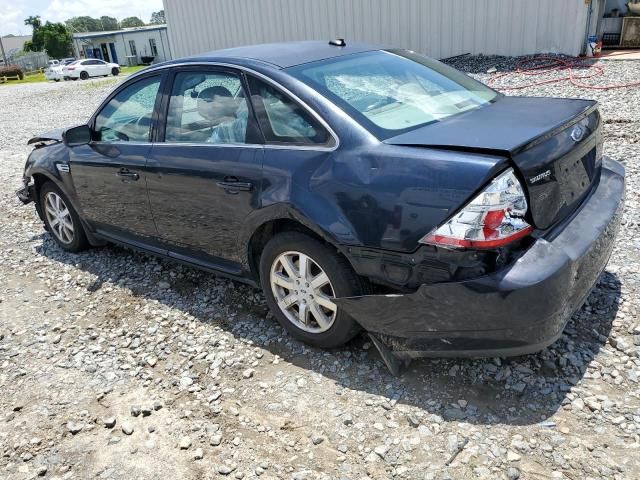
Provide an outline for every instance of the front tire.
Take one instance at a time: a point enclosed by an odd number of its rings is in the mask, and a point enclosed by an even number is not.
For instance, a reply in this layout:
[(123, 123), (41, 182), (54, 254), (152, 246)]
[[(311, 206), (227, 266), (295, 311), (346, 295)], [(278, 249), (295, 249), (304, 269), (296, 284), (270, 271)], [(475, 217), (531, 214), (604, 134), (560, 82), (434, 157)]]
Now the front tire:
[(115, 76), (119, 75), (120, 72), (118, 68), (117, 67), (113, 67), (111, 72), (113, 76)]
[(46, 228), (60, 247), (69, 252), (78, 252), (88, 248), (88, 242), (82, 225), (79, 216), (64, 193), (52, 182), (47, 182), (40, 188), (40, 203), (44, 217)]
[(260, 281), (269, 307), (280, 324), (295, 338), (313, 346), (323, 348), (333, 348), (343, 345), (353, 338), (361, 329), (355, 321), (333, 303), (333, 297), (345, 297), (361, 295), (365, 290), (364, 282), (352, 269), (346, 260), (320, 242), (304, 234), (296, 232), (285, 232), (275, 236), (265, 245), (260, 261)]

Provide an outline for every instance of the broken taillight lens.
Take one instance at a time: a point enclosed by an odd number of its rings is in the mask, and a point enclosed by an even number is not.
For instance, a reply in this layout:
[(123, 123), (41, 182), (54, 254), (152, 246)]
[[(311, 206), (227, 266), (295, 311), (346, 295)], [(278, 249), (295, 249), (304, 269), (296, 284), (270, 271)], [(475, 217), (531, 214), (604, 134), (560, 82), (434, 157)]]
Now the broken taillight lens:
[(421, 239), (420, 243), (457, 248), (470, 248), (487, 249), (500, 247), (523, 237), (532, 232), (532, 227), (524, 220), (528, 207), (523, 188), (511, 168), (497, 177), (479, 194), (461, 210), (450, 218), (447, 222), (434, 230)]

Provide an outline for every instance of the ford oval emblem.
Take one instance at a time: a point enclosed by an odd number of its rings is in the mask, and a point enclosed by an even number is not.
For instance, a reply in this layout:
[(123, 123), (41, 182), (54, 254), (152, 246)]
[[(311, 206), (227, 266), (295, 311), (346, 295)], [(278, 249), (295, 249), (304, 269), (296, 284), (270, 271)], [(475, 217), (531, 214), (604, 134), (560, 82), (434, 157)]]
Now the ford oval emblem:
[(576, 142), (577, 142), (581, 141), (584, 135), (584, 129), (580, 126), (575, 126), (571, 132), (570, 137)]

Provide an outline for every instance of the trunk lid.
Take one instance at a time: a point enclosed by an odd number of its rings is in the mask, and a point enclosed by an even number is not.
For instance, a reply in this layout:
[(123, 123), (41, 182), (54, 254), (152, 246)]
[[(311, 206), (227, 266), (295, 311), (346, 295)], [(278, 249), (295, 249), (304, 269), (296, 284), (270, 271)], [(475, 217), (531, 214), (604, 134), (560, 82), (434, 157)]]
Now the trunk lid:
[(569, 214), (578, 206), (594, 185), (601, 162), (602, 144), (600, 129), (600, 117), (596, 101), (582, 100), (528, 97), (502, 97), (490, 105), (431, 124), (385, 140), (387, 144), (414, 146), (453, 150), (496, 153), (508, 156), (514, 163), (527, 191), (533, 224), (538, 228), (546, 229)]

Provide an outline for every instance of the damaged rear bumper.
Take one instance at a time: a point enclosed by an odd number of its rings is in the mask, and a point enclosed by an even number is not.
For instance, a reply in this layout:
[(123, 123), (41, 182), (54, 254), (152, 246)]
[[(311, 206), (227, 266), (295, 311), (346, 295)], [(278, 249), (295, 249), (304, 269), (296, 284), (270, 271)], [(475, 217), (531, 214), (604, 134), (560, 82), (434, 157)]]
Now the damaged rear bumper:
[(604, 158), (600, 182), (590, 196), (572, 217), (537, 239), (521, 257), (508, 267), (488, 275), (470, 280), (422, 285), (413, 293), (401, 295), (376, 295), (335, 299), (337, 304), (369, 331), (384, 356), (390, 353), (397, 358), (406, 359), (422, 356), (516, 356), (541, 350), (559, 337), (572, 314), (582, 305), (608, 262), (621, 219), (624, 202), (624, 169), (620, 163)]

